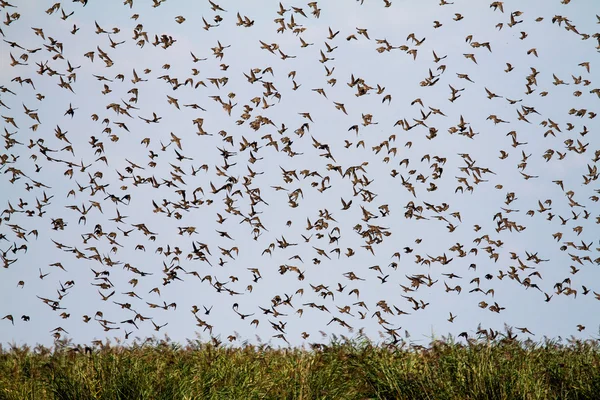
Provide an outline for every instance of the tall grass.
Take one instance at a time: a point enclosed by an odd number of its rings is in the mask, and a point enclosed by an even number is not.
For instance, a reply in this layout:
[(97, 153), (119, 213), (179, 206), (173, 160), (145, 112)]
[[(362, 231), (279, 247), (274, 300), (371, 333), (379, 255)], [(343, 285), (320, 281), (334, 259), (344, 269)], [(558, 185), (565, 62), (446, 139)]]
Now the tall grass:
[(341, 341), (336, 338), (329, 344), (303, 348), (276, 349), (265, 346), (230, 347), (191, 341), (184, 347), (165, 339), (157, 339), (125, 346), (108, 342), (94, 348), (91, 355), (65, 341), (59, 342), (51, 349), (38, 346), (34, 349), (23, 347), (0, 348), (0, 399), (7, 399), (331, 399), (600, 399), (600, 342), (595, 340), (562, 342), (547, 340), (539, 343), (513, 340), (478, 341), (471, 339), (465, 345), (457, 343), (452, 339), (432, 341), (428, 347), (412, 347), (401, 341), (395, 345), (375, 344), (363, 337)]

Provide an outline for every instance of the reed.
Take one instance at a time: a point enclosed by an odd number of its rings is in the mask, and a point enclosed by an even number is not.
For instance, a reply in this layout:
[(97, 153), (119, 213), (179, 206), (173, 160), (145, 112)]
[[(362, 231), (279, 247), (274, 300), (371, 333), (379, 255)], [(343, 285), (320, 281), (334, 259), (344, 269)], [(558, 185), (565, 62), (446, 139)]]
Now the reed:
[(358, 336), (349, 340), (333, 337), (329, 345), (316, 345), (305, 348), (274, 348), (267, 345), (256, 346), (252, 345), (233, 346), (191, 341), (182, 346), (169, 340), (155, 338), (125, 346), (107, 341), (87, 355), (83, 347), (75, 346), (67, 340), (57, 342), (52, 348), (19, 346), (0, 347), (0, 398), (7, 399), (326, 399), (597, 399), (600, 392), (600, 340), (545, 340), (540, 342), (499, 339), (491, 341), (470, 339), (466, 345), (452, 339), (434, 340), (426, 347), (410, 345), (401, 341), (394, 344), (375, 343), (364, 337)]

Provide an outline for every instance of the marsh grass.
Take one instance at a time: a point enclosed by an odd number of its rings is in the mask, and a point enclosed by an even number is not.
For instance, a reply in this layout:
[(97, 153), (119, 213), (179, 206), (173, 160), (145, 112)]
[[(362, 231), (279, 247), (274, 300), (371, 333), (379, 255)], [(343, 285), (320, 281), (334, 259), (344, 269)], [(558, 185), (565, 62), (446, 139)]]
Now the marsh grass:
[(58, 342), (50, 349), (41, 346), (0, 348), (0, 399), (323, 399), (598, 399), (600, 392), (600, 342), (596, 340), (562, 342), (549, 340), (539, 342), (510, 340), (478, 341), (470, 339), (467, 344), (460, 344), (451, 339), (432, 341), (428, 347), (412, 346), (400, 341), (396, 345), (376, 344), (363, 337), (341, 341), (335, 336), (329, 345), (316, 345), (309, 348), (276, 348), (246, 345), (235, 347), (190, 341), (184, 347), (165, 339), (153, 339), (124, 346), (107, 342), (95, 347), (91, 355), (67, 341)]

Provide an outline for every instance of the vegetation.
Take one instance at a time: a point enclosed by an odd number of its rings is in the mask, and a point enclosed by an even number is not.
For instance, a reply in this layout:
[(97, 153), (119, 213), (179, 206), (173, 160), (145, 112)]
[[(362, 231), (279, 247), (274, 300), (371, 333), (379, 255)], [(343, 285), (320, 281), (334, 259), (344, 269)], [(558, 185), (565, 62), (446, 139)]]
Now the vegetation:
[(513, 339), (479, 340), (469, 339), (466, 345), (455, 342), (452, 338), (432, 341), (429, 347), (411, 346), (401, 341), (394, 345), (373, 343), (362, 336), (350, 339), (334, 337), (330, 345), (314, 345), (309, 348), (276, 349), (265, 345), (259, 346), (244, 345), (236, 347), (191, 341), (183, 347), (167, 339), (153, 339), (124, 346), (107, 341), (95, 347), (90, 355), (82, 346), (75, 347), (67, 341), (58, 341), (52, 349), (39, 346), (32, 350), (26, 346), (20, 347), (0, 348), (0, 399), (323, 399), (597, 399), (600, 392), (600, 341), (596, 340), (547, 340), (538, 343)]

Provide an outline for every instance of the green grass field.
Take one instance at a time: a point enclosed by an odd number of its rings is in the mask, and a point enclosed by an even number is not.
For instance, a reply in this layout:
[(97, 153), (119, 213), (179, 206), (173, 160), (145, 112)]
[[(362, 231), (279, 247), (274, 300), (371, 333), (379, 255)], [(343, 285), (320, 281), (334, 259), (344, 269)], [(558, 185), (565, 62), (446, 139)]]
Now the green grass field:
[(0, 399), (7, 399), (323, 399), (600, 399), (600, 340), (579, 341), (575, 340), (538, 342), (509, 340), (505, 337), (492, 341), (471, 340), (466, 346), (451, 339), (435, 340), (426, 348), (399, 343), (393, 346), (382, 344), (376, 345), (364, 338), (344, 339), (334, 338), (330, 345), (303, 349), (278, 349), (246, 345), (236, 347), (191, 341), (184, 347), (165, 339), (156, 339), (127, 346), (105, 344), (95, 347), (92, 354), (86, 354), (83, 347), (77, 352), (69, 342), (58, 342), (52, 350), (39, 346), (34, 349), (14, 346), (0, 349)]

